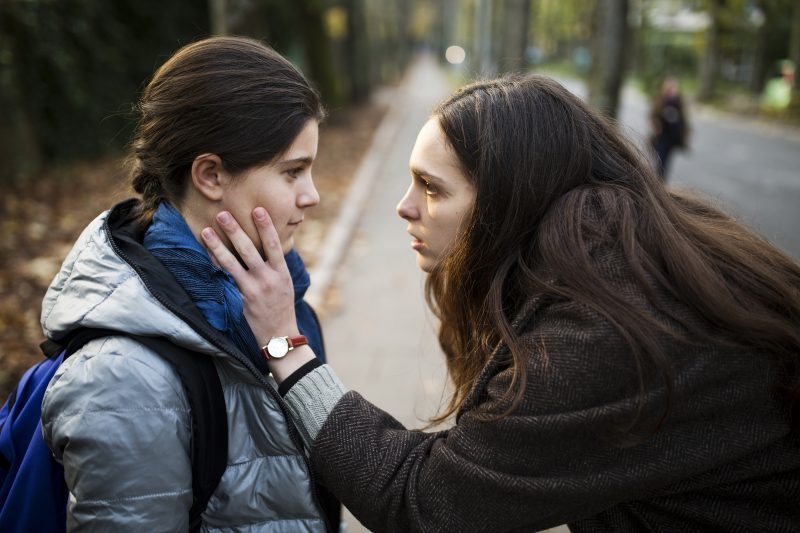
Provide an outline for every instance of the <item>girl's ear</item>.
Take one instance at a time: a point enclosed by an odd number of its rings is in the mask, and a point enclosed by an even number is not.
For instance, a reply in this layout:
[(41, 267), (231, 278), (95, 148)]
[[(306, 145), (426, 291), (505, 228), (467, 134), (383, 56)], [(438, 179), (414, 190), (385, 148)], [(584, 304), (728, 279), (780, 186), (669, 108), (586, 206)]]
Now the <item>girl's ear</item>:
[(225, 187), (230, 183), (231, 176), (224, 168), (220, 157), (215, 154), (203, 154), (196, 157), (192, 163), (191, 172), (191, 181), (194, 188), (203, 196), (207, 199), (213, 201), (218, 201), (222, 199)]

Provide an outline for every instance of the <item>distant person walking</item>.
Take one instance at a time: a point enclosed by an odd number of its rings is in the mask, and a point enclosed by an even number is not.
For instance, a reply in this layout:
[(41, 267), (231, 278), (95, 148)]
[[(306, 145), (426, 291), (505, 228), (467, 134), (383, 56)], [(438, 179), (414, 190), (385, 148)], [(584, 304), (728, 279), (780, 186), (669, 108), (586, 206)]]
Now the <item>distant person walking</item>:
[(657, 157), (657, 170), (662, 180), (666, 180), (668, 174), (670, 158), (675, 148), (687, 149), (690, 129), (686, 110), (680, 90), (678, 80), (672, 76), (667, 76), (664, 80), (660, 91), (653, 103), (650, 114), (652, 129), (651, 141)]

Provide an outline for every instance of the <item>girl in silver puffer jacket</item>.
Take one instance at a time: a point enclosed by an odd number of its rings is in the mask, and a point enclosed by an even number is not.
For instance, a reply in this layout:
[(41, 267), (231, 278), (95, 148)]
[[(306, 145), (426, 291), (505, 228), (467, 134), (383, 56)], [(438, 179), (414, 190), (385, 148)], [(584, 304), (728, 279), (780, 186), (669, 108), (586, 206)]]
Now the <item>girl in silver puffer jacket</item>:
[[(183, 47), (154, 74), (139, 103), (140, 118), (131, 153), (132, 184), (142, 199), (124, 202), (99, 216), (83, 232), (50, 287), (43, 303), (42, 324), (46, 336), (58, 341), (79, 327), (105, 328), (140, 335), (163, 337), (214, 360), (225, 398), (229, 433), (227, 468), (202, 517), (204, 531), (322, 532), (338, 526), (338, 504), (316, 488), (305, 450), (260, 352), (265, 339), (256, 339), (245, 321), (247, 310), (232, 278), (212, 262), (199, 240), (199, 232), (214, 221), (214, 216), (222, 207), (244, 220), (258, 204), (269, 209), (292, 270), (297, 314), (307, 318), (299, 330), (316, 351), (322, 349), (318, 322), (302, 298), (309, 277), (293, 246), (293, 236), (307, 209), (320, 201), (311, 174), (323, 112), (318, 94), (287, 60), (259, 42), (241, 38), (211, 38)], [(165, 360), (131, 338), (119, 336), (93, 340), (64, 363), (50, 384), (42, 408), (44, 438), (63, 467), (70, 494), (67, 525), (70, 531), (186, 531), (191, 503), (191, 414), (179, 377)]]

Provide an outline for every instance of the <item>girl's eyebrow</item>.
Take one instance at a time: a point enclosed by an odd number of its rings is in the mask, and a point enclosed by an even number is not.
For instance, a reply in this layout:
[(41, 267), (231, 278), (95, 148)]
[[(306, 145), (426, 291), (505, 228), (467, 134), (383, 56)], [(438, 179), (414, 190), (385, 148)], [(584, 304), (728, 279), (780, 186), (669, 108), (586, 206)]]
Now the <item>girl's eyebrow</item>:
[(299, 163), (306, 164), (310, 164), (313, 162), (313, 158), (309, 157), (301, 157), (297, 158), (279, 161), (277, 164), (281, 165), (286, 164), (295, 164)]

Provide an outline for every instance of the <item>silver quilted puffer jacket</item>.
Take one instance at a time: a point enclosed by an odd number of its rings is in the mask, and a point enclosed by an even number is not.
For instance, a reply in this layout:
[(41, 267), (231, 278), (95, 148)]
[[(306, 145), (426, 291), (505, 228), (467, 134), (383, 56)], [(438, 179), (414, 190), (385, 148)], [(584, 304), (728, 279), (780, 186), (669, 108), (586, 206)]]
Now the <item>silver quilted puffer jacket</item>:
[[(191, 350), (213, 356), (223, 389), (229, 430), (227, 468), (203, 515), (202, 531), (251, 532), (325, 532), (327, 528), (298, 431), (287, 420), (285, 407), (271, 378), (265, 378), (220, 334), (207, 323), (165, 270), (137, 243), (131, 214), (135, 204), (130, 200), (99, 216), (84, 230), (49, 289), (43, 302), (42, 325), (46, 337), (58, 340), (77, 327), (107, 328), (141, 335), (164, 336)], [(62, 365), (46, 390), (42, 412), (44, 439), (63, 466), (69, 492), (68, 529), (72, 531), (137, 532), (187, 531), (192, 500), (190, 455), (191, 426), (188, 404), (179, 377), (164, 359), (128, 337), (109, 337), (91, 341)]]

